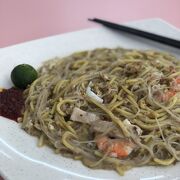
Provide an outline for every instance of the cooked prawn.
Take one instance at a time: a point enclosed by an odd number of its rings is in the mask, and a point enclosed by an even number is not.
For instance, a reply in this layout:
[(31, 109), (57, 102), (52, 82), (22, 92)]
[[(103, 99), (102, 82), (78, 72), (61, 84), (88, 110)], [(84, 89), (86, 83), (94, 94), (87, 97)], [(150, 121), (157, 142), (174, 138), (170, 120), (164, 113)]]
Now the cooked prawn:
[(132, 141), (125, 139), (111, 139), (105, 136), (101, 136), (101, 137), (96, 138), (96, 142), (99, 150), (100, 150), (112, 157), (124, 158), (128, 156), (133, 150), (136, 146)]
[(178, 76), (175, 80), (177, 84), (180, 84), (180, 76)]
[(162, 95), (161, 100), (161, 101), (165, 101), (166, 102), (167, 101), (177, 93), (173, 90), (169, 90), (167, 91)]
[(162, 94), (158, 97), (157, 98), (159, 101), (166, 102), (175, 95), (176, 95), (177, 92), (180, 92), (180, 76), (178, 76), (178, 78), (177, 76), (171, 84), (171, 88), (167, 91)]

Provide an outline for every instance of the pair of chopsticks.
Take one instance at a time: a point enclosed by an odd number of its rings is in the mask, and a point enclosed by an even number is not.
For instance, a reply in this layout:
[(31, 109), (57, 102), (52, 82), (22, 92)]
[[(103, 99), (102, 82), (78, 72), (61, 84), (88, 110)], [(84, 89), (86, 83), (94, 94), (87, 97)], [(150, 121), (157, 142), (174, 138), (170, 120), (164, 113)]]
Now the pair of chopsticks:
[(151, 40), (156, 41), (163, 44), (172, 46), (178, 48), (180, 48), (180, 41), (178, 40), (177, 40), (160, 35), (159, 35), (145, 31), (140, 30), (130, 27), (127, 26), (114, 23), (100, 19), (96, 18), (92, 18), (94, 19), (89, 19), (87, 20), (92, 21), (103, 25), (110, 28), (118, 30), (135, 35), (146, 38)]

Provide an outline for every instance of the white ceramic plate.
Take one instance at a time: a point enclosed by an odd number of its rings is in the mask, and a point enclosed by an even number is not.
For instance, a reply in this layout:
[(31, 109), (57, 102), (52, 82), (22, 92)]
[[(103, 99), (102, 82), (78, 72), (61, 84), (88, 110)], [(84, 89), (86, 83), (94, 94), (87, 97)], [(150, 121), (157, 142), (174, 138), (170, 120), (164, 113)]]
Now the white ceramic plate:
[[(19, 124), (0, 116), (0, 174), (9, 180), (30, 180), (34, 179), (41, 180), (67, 180), (71, 179), (76, 180), (85, 179), (92, 180), (97, 179), (110, 180), (114, 180), (118, 179), (127, 180), (135, 179), (148, 180), (158, 179), (167, 180), (171, 179), (176, 180), (180, 179), (180, 163), (169, 167), (149, 167), (135, 168), (127, 172), (124, 177), (120, 177), (115, 171), (101, 170), (91, 170), (82, 165), (81, 162), (70, 159), (54, 154), (52, 150), (48, 147), (39, 148), (36, 146), (37, 142), (36, 138), (30, 136), (20, 129)], [(8, 88), (12, 86), (9, 76), (12, 69), (15, 65), (22, 63), (27, 63), (36, 67), (40, 65), (43, 61), (56, 56), (65, 56), (75, 51), (92, 49), (98, 47), (115, 47), (119, 46), (127, 48), (148, 49), (153, 49), (171, 52), (177, 56), (180, 56), (179, 50), (147, 40), (123, 33), (121, 33), (104, 28), (97, 29), (90, 29), (46, 38), (25, 43), (1, 49), (0, 50), (0, 87), (4, 87)], [(130, 26), (134, 26), (138, 28), (161, 34), (178, 39), (180, 39), (180, 31), (171, 25), (159, 19), (152, 19), (129, 23)]]

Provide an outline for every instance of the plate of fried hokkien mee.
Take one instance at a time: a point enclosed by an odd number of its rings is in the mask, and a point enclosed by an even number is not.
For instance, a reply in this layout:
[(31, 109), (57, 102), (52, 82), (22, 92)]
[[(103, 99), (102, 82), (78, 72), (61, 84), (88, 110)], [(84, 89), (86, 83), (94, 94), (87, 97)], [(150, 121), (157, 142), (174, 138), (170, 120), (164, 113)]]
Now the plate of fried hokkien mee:
[[(30, 143), (28, 145), (32, 152), (35, 148), (34, 154), (42, 154), (48, 149), (45, 156), (52, 156), (59, 162), (65, 162), (66, 161), (77, 164), (79, 168), (87, 169), (88, 173), (92, 171), (96, 172), (97, 178), (111, 179), (131, 177), (127, 174), (132, 171), (136, 171), (141, 172), (141, 168), (150, 168), (149, 172), (154, 176), (158, 176), (157, 170), (160, 168), (162, 172), (174, 168), (178, 169), (180, 158), (180, 62), (177, 56), (161, 50), (127, 48), (117, 47), (101, 47), (91, 48), (90, 50), (76, 51), (62, 57), (51, 58), (41, 63), (37, 68), (29, 63), (13, 64), (11, 71), (9, 73), (13, 86), (9, 88), (1, 88), (0, 97), (0, 115), (18, 122), (19, 131), (29, 139), (38, 142), (36, 144)], [(58, 171), (58, 163), (54, 165), (47, 165), (50, 160), (45, 157), (45, 162), (42, 162), (43, 156), (37, 161), (36, 156), (32, 155), (31, 163), (36, 163), (52, 170)], [(73, 170), (70, 175), (80, 179), (81, 178), (94, 179), (89, 175), (76, 176), (76, 171), (72, 175)], [(115, 176), (99, 176), (98, 174), (103, 172), (111, 174), (113, 172)], [(16, 152), (19, 147), (15, 150), (11, 147), (15, 154), (27, 158), (22, 152)], [(66, 174), (67, 170), (71, 171), (70, 168), (61, 166), (61, 172)], [(5, 140), (1, 139), (3, 143), (10, 147)], [(29, 142), (23, 141), (24, 147)], [(176, 170), (176, 178), (179, 174)], [(145, 173), (141, 175), (146, 178)]]

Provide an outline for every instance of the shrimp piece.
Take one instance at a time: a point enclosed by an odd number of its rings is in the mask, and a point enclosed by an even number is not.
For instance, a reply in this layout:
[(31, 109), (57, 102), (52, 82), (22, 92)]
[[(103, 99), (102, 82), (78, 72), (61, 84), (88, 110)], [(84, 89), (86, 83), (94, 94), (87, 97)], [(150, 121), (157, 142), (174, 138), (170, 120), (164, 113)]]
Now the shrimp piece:
[(170, 90), (166, 92), (162, 95), (161, 99), (162, 97), (162, 101), (163, 101), (167, 102), (170, 98), (174, 96), (176, 93), (174, 90)]
[(155, 97), (158, 101), (162, 102), (166, 102), (170, 100), (169, 99), (173, 97), (176, 93), (177, 92), (172, 89), (169, 90), (163, 93), (157, 92), (156, 91)]
[(171, 85), (173, 90), (177, 92), (180, 92), (180, 76), (176, 77), (178, 78), (175, 78)]
[(105, 136), (101, 136), (103, 137), (98, 137), (96, 140), (97, 145), (99, 150), (100, 150), (112, 157), (124, 158), (128, 156), (133, 150), (136, 146), (136, 145), (129, 140), (125, 139), (111, 139)]
[(177, 84), (180, 84), (180, 76), (178, 76), (175, 80)]
[(180, 92), (180, 76), (179, 76), (172, 81), (174, 82), (171, 82), (171, 85), (170, 90), (167, 91), (162, 94), (159, 93), (159, 96), (157, 93), (157, 97), (156, 97), (159, 101), (164, 102), (170, 101), (168, 100), (173, 97), (175, 95), (176, 95), (177, 92)]

